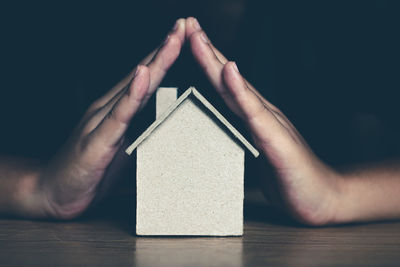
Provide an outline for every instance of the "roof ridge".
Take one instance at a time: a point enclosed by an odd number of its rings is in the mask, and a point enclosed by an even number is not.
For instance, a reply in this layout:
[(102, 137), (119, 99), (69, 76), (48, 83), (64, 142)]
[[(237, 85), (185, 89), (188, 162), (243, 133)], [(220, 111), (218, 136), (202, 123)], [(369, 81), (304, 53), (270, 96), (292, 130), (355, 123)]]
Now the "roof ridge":
[(256, 157), (258, 157), (259, 153), (257, 149), (253, 147), (233, 125), (229, 123), (229, 121), (194, 87), (190, 86), (167, 110), (146, 129), (125, 151), (129, 156), (135, 150), (138, 145), (142, 142), (163, 122), (170, 114), (174, 112), (177, 107), (186, 99), (191, 95), (195, 96), (225, 127), (231, 132), (233, 136), (237, 139)]

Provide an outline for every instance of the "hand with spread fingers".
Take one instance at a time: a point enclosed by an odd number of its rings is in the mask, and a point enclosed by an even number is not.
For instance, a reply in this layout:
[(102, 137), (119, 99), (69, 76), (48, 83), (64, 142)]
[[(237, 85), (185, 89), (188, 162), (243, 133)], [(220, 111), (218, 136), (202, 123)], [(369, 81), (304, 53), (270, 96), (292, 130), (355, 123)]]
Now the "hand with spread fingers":
[(20, 168), (32, 164), (16, 159), (12, 160), (5, 158), (1, 160), (0, 169), (1, 182), (0, 191), (0, 214), (11, 214), (24, 217), (41, 218), (47, 217), (61, 219), (69, 219), (77, 216), (84, 212), (99, 194), (99, 185), (104, 179), (112, 164), (118, 164), (116, 157), (124, 148), (122, 146), (126, 130), (132, 118), (146, 103), (159, 85), (168, 70), (180, 54), (181, 48), (185, 40), (185, 19), (178, 19), (162, 44), (144, 59), (133, 71), (106, 94), (91, 105), (68, 141), (56, 156), (46, 166), (28, 167)]
[[(377, 167), (351, 172), (345, 174), (337, 172), (325, 164), (316, 156), (296, 129), (281, 111), (267, 100), (241, 75), (235, 62), (230, 61), (224, 57), (222, 53), (215, 48), (195, 18), (189, 17), (186, 21), (186, 36), (191, 47), (192, 53), (210, 81), (230, 109), (244, 120), (248, 127), (255, 143), (273, 169), (274, 177), (263, 177), (263, 190), (269, 200), (300, 222), (310, 225), (322, 225), (348, 222), (400, 218), (400, 198), (398, 193), (400, 189), (400, 169), (388, 166), (384, 168)], [(392, 198), (388, 199), (389, 194)]]

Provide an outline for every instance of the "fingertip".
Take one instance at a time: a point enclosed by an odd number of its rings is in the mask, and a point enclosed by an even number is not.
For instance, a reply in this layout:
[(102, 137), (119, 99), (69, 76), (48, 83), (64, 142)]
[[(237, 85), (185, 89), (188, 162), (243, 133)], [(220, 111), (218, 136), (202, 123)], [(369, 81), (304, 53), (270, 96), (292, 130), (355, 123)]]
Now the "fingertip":
[(234, 72), (235, 74), (239, 74), (239, 71), (237, 65), (235, 61), (228, 61), (225, 65), (226, 68), (230, 71)]
[(173, 27), (164, 40), (161, 47), (163, 47), (162, 48), (170, 45), (172, 37), (173, 38), (179, 40), (179, 48), (182, 46), (185, 40), (185, 19), (181, 18), (180, 18), (176, 20), (174, 25)]
[(224, 66), (224, 71), (228, 74), (235, 77), (240, 77), (240, 75), (236, 62), (232, 61), (228, 61)]
[(201, 30), (201, 27), (198, 21), (195, 17), (188, 17), (186, 20), (185, 26), (186, 34), (186, 38), (188, 39), (196, 32)]
[(186, 23), (184, 18), (179, 18), (178, 20), (177, 18), (175, 25), (173, 29), (173, 33), (176, 33), (179, 38), (182, 44), (185, 40), (185, 32), (186, 34), (185, 25)]
[(183, 18), (178, 18), (175, 22), (174, 26), (172, 30), (173, 31), (175, 31), (183, 26), (184, 26), (185, 22), (185, 19)]
[(157, 53), (147, 66), (152, 70), (150, 70), (152, 79), (160, 76), (164, 76), (165, 74), (178, 57), (181, 51), (182, 45), (182, 41), (178, 34), (170, 34), (162, 47), (158, 51)]
[(223, 70), (223, 74), (229, 75), (236, 70), (236, 66), (235, 68), (236, 63), (233, 61), (229, 61), (224, 65)]
[(224, 80), (225, 83), (231, 92), (232, 93), (236, 95), (240, 93), (240, 89), (244, 89), (243, 83), (243, 79), (240, 74), (237, 66), (235, 62), (233, 61), (228, 61), (224, 66), (222, 72)]

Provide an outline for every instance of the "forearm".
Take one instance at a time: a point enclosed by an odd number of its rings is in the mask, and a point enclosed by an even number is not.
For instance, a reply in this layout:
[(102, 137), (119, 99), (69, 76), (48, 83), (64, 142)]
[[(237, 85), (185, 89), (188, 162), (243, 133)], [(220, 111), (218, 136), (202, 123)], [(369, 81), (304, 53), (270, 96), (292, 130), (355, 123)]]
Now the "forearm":
[(41, 193), (39, 180), (42, 167), (40, 163), (30, 160), (4, 157), (0, 157), (0, 215), (8, 215), (21, 217), (40, 218), (46, 217), (46, 208), (45, 210), (46, 201), (43, 194)]
[(334, 223), (360, 222), (368, 221), (385, 220), (400, 219), (400, 161), (360, 168), (343, 173), (342, 192), (338, 200), (336, 214), (334, 219)]

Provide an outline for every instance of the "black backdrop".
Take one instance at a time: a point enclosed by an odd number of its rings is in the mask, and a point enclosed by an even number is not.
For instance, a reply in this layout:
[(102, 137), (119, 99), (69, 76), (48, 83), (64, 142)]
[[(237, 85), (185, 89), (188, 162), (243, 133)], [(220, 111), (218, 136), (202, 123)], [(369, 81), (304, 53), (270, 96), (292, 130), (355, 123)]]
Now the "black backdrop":
[[(162, 1), (148, 0), (104, 3), (80, 1), (81, 3), (55, 1), (47, 3), (21, 2), (1, 5), (1, 10), (0, 153), (45, 158), (50, 157), (62, 144), (89, 104), (109, 89), (165, 38), (166, 33), (178, 17), (196, 16), (214, 44), (228, 57), (236, 61), (241, 71), (265, 97), (282, 109), (297, 127), (314, 150), (323, 160), (335, 165), (374, 160), (398, 156), (400, 124), (397, 92), (400, 88), (399, 47), (400, 1), (264, 1), (226, 0), (190, 1), (168, 0)], [(163, 85), (184, 88), (194, 85), (238, 125), (238, 121), (226, 110), (199, 69), (186, 47), (178, 61), (168, 74)], [(150, 107), (138, 117), (142, 120), (151, 116)]]

